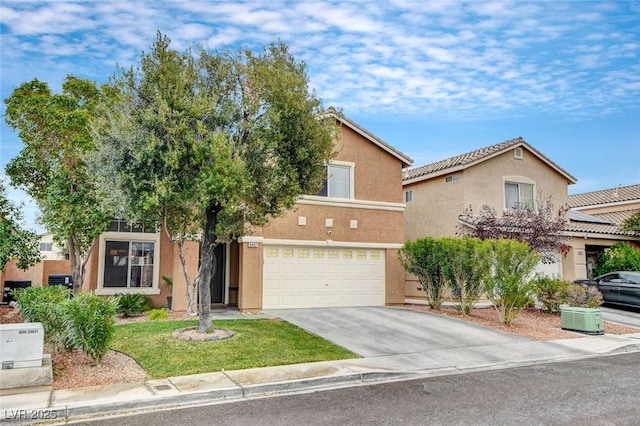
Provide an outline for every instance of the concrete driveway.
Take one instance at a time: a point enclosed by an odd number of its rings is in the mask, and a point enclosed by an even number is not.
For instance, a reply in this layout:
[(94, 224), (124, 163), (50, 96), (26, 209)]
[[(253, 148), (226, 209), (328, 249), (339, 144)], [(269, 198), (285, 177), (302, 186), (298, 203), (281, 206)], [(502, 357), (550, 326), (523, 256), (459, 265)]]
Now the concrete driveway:
[(367, 358), (383, 356), (415, 353), (457, 348), (467, 348), (530, 341), (529, 339), (439, 315), (399, 308), (385, 307), (357, 307), (353, 308), (327, 308), (276, 310), (266, 310), (267, 314), (279, 317)]

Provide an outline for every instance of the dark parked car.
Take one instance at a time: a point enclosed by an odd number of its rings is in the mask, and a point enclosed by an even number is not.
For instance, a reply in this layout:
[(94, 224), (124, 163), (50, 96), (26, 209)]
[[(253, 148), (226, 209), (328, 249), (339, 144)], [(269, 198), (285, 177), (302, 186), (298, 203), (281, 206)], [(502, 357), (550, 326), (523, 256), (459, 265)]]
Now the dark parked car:
[(632, 306), (640, 306), (640, 272), (624, 271), (618, 271), (609, 273), (587, 280), (577, 280), (573, 282), (584, 285), (595, 285), (601, 291), (605, 303)]

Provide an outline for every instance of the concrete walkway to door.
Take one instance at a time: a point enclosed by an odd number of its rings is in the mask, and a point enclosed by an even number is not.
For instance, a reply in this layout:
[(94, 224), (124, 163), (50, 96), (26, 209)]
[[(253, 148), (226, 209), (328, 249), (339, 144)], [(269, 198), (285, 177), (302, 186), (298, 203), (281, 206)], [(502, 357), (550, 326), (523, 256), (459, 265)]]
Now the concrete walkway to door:
[(426, 352), (458, 348), (472, 348), (478, 346), (488, 346), (531, 341), (529, 339), (452, 318), (402, 308), (384, 307), (356, 307), (352, 308), (323, 308), (280, 310), (266, 310), (266, 314), (276, 316), (318, 335), (334, 343), (344, 347), (366, 358)]

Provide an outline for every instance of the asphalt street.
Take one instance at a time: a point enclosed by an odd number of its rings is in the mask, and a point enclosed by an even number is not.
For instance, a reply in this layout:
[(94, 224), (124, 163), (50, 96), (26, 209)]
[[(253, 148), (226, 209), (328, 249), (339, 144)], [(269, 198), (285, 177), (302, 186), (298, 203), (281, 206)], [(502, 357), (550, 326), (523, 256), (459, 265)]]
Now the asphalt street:
[(437, 377), (277, 397), (270, 397), (234, 403), (225, 403), (165, 411), (158, 411), (74, 424), (101, 425), (116, 424), (134, 426), (187, 424), (194, 425), (389, 425), (579, 425), (637, 425), (640, 418), (638, 399), (640, 392), (640, 353), (631, 353), (567, 362), (551, 363), (525, 367)]

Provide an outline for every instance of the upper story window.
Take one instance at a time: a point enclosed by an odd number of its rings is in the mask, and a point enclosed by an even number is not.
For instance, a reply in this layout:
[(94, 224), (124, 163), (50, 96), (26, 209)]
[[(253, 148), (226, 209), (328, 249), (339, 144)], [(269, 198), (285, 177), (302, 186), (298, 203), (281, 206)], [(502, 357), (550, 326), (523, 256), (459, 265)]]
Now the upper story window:
[(337, 162), (333, 162), (326, 166), (327, 172), (327, 176), (318, 195), (333, 198), (353, 198), (353, 163)]
[(53, 249), (53, 243), (51, 242), (40, 242), (40, 251), (52, 251)]
[(408, 190), (406, 191), (405, 192), (405, 203), (409, 203), (413, 201), (413, 192), (412, 190)]
[(111, 221), (111, 222), (106, 232), (122, 232), (145, 233), (154, 233), (157, 231), (154, 229), (146, 229), (143, 225), (135, 223), (131, 223), (128, 221), (119, 219), (115, 219)]
[(506, 208), (511, 208), (515, 209), (520, 208), (527, 208), (532, 210), (535, 208), (534, 197), (534, 184), (525, 183), (505, 182), (505, 204)]

